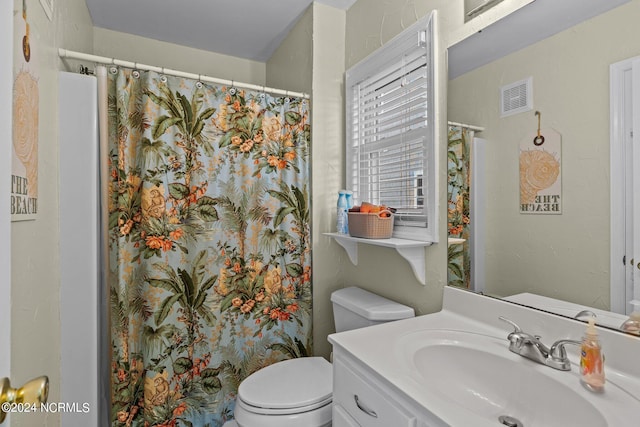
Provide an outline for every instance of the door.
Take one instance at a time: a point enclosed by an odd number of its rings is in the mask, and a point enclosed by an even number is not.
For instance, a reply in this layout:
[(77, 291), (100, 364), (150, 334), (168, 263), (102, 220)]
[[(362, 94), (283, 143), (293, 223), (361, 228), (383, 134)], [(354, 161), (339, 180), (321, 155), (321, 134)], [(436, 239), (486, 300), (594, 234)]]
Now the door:
[(629, 314), (633, 308), (629, 301), (640, 300), (640, 150), (637, 143), (640, 136), (640, 94), (640, 57), (636, 57), (611, 65), (611, 231), (611, 311)]
[(12, 80), (13, 68), (12, 64), (13, 14), (13, 2), (7, 1), (0, 1), (0, 378), (9, 377), (10, 371), (10, 342), (11, 320), (10, 302), (11, 294), (10, 253), (11, 249), (10, 240), (10, 182), (11, 160), (11, 138)]

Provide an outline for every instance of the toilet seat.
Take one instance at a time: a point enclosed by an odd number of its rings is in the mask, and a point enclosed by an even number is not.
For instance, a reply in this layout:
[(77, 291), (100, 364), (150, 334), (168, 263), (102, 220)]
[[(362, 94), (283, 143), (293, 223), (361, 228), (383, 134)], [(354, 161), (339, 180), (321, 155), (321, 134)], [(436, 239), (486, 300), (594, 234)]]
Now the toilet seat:
[(245, 409), (254, 413), (268, 415), (282, 415), (308, 412), (330, 404), (332, 400), (332, 365), (321, 357), (304, 357), (279, 362), (264, 368), (252, 374), (241, 383), (238, 392), (238, 397)]

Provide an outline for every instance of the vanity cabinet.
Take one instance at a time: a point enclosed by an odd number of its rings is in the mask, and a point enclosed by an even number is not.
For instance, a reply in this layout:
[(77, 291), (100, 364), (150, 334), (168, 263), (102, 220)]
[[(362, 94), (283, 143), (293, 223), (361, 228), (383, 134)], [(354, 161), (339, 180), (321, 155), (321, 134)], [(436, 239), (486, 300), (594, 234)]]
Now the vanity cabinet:
[(361, 427), (346, 411), (343, 407), (339, 405), (334, 403), (332, 409), (333, 412), (332, 417), (332, 426), (349, 427)]
[(394, 387), (361, 362), (338, 347), (334, 346), (333, 377), (333, 427), (435, 427), (447, 425), (432, 417), (433, 415), (393, 388)]
[[(574, 320), (452, 287), (444, 287), (443, 309), (439, 312), (333, 334), (327, 338), (333, 346), (333, 427), (434, 427), (453, 426), (494, 427), (517, 420), (524, 426), (637, 426), (640, 409), (640, 366), (636, 357), (640, 352), (640, 339), (605, 328), (598, 328), (600, 340), (607, 353), (607, 384), (605, 394), (592, 393), (580, 385), (580, 376), (574, 366), (572, 371), (561, 371), (510, 352), (507, 332), (498, 316), (516, 320), (524, 329), (540, 335), (548, 342), (577, 337), (584, 333), (584, 325)], [(573, 365), (578, 362), (578, 354), (569, 356)]]

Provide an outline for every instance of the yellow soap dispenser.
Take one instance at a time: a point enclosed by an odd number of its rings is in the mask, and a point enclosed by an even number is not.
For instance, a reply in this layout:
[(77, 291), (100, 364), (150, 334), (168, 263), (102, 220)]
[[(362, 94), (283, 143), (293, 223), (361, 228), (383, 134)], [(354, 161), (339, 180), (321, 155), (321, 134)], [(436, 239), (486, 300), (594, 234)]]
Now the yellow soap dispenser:
[(604, 357), (595, 326), (595, 318), (590, 318), (581, 347), (580, 369), (581, 377), (581, 383), (588, 389), (595, 392), (603, 392), (605, 383), (604, 364)]
[(634, 308), (628, 319), (620, 326), (620, 330), (631, 334), (640, 335), (640, 300), (633, 300), (629, 302)]

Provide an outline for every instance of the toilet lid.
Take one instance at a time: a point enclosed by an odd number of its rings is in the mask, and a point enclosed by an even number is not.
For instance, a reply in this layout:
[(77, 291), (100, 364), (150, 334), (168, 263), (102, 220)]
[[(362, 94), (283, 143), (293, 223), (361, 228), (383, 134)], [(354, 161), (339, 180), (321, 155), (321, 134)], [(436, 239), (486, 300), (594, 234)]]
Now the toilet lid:
[(279, 362), (264, 368), (247, 377), (239, 386), (238, 397), (247, 404), (257, 408), (274, 409), (291, 409), (310, 406), (319, 407), (331, 401), (332, 393), (332, 365), (321, 357), (303, 357)]

